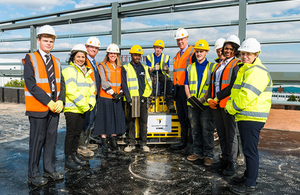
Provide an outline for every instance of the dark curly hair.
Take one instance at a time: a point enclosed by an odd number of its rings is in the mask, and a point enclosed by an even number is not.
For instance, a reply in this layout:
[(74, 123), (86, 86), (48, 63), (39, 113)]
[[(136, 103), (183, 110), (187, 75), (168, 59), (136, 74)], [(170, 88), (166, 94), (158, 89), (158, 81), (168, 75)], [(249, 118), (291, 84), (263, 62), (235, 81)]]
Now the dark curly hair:
[(230, 44), (234, 50), (234, 56), (237, 58), (239, 58), (240, 54), (240, 50), (239, 52), (238, 49), (240, 46), (238, 44), (231, 42), (226, 42), (228, 43), (224, 43), (222, 50), (222, 53), (225, 57), (224, 50), (225, 46), (228, 44)]
[[(69, 65), (71, 61), (72, 62), (74, 63), (74, 59), (76, 54), (79, 52), (80, 52), (82, 51), (75, 51), (71, 53), (69, 59), (66, 61)], [(87, 58), (87, 54), (86, 54), (83, 52), (81, 53), (84, 53), (85, 54), (85, 58)], [(86, 64), (86, 60), (84, 64), (85, 66)]]

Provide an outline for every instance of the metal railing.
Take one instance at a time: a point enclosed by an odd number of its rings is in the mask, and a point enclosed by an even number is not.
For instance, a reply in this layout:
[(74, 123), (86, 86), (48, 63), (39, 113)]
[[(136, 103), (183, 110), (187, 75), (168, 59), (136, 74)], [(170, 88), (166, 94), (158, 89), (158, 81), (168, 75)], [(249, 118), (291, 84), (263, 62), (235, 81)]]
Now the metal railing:
[[(175, 30), (180, 27), (191, 29), (227, 27), (234, 26), (238, 27), (238, 35), (241, 41), (245, 39), (246, 35), (246, 29), (248, 25), (253, 25), (275, 23), (296, 22), (300, 22), (300, 17), (296, 16), (249, 20), (247, 20), (247, 6), (257, 4), (268, 4), (278, 2), (289, 1), (291, 0), (283, 0), (279, 1), (273, 0), (230, 0), (221, 2), (217, 2), (212, 0), (163, 0), (159, 1), (139, 0), (129, 0), (123, 1), (115, 2), (94, 6), (55, 12), (51, 13), (8, 20), (0, 21), (0, 32), (21, 29), (30, 29), (30, 37), (22, 38), (15, 38), (1, 39), (0, 42), (11, 42), (30, 41), (30, 47), (28, 50), (8, 51), (0, 51), (0, 54), (21, 54), (37, 51), (37, 43), (36, 38), (37, 28), (45, 24), (54, 25), (52, 26), (82, 23), (105, 20), (111, 20), (111, 31), (96, 32), (90, 33), (80, 33), (72, 34), (72, 38), (76, 38), (94, 36), (105, 36), (110, 35), (113, 43), (119, 44), (121, 50), (128, 50), (132, 45), (122, 45), (121, 35), (129, 34)], [(239, 11), (238, 19), (230, 21), (211, 23), (205, 23), (177, 25), (150, 27), (152, 28), (121, 29), (121, 19), (131, 17), (135, 17), (158, 14), (174, 13), (181, 12), (232, 7), (233, 6), (238, 7)], [(0, 73), (0, 77), (22, 77), (23, 73), (21, 62), (19, 63), (0, 63)], [(295, 83), (299, 82), (300, 72), (297, 76), (290, 76), (296, 73), (288, 73), (280, 75), (279, 73), (270, 73), (276, 78), (273, 82), (277, 84), (290, 83)], [(263, 44), (281, 44), (300, 43), (300, 39), (288, 39), (284, 40), (275, 39), (271, 40), (258, 40)], [(2, 70), (1, 65), (12, 66), (18, 65), (20, 69), (16, 69), (12, 68), (8, 70)], [(71, 48), (61, 48), (52, 50), (52, 52), (69, 52)], [(69, 38), (71, 34), (69, 34), (58, 35), (57, 39), (62, 39)], [(174, 48), (178, 45), (170, 43), (166, 44), (166, 48)], [(284, 61), (284, 64), (294, 64), (299, 65), (299, 62), (291, 61)], [(276, 60), (263, 63), (267, 64), (279, 64)], [(152, 48), (152, 45), (141, 45), (144, 49)], [(214, 45), (214, 42), (209, 42), (210, 47)], [(99, 50), (106, 50), (103, 47)]]

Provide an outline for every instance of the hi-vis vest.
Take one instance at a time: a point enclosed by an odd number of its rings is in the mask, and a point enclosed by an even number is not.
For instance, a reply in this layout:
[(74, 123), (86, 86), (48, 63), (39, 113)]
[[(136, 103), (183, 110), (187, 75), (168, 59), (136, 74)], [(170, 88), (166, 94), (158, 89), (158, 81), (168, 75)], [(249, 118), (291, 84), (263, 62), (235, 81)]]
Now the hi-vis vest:
[[(233, 58), (227, 65), (224, 69), (222, 75), (221, 79), (221, 83), (220, 90), (222, 90), (228, 86), (230, 85), (230, 83), (232, 75), (233, 69), (240, 61), (240, 60)], [(214, 71), (212, 75), (212, 90), (211, 97), (214, 97), (215, 95), (215, 83), (214, 85), (215, 80), (215, 76), (216, 70), (220, 67), (221, 63), (221, 61), (214, 69)], [(220, 99), (219, 105), (222, 109), (223, 108), (226, 106), (226, 103), (229, 98), (229, 96), (227, 96), (227, 97), (221, 100)]]
[[(36, 82), (36, 85), (45, 91), (50, 98), (52, 98), (52, 94), (46, 68), (43, 59), (37, 51), (36, 52), (27, 54), (29, 56), (34, 70)], [(26, 111), (33, 112), (45, 112), (49, 110), (49, 108), (36, 99), (29, 91), (25, 85), (24, 87)], [(59, 59), (51, 55), (52, 61), (53, 61), (55, 78), (56, 84), (55, 88), (57, 93), (56, 94), (56, 101), (57, 101), (60, 94), (61, 87), (60, 83), (61, 77), (61, 65)], [(25, 63), (23, 60), (23, 64)]]
[(189, 64), (192, 64), (192, 55), (194, 54), (194, 50), (193, 46), (189, 46), (185, 52), (180, 57), (180, 51), (178, 51), (176, 55), (173, 59), (173, 84), (176, 85), (184, 85), (185, 78), (185, 74), (186, 68)]
[[(161, 54), (160, 66), (160, 70), (163, 70), (164, 65), (168, 63), (166, 62), (168, 62), (170, 57), (169, 55)], [(149, 54), (147, 57), (148, 61), (151, 62), (151, 68), (154, 68), (155, 62), (154, 55), (152, 52), (151, 58)], [(168, 73), (167, 75), (165, 71), (162, 71), (162, 74), (165, 75), (165, 74), (169, 77)]]
[[(139, 88), (138, 80), (134, 67), (129, 62), (127, 65), (123, 65), (123, 66), (127, 73), (127, 84), (131, 98), (134, 96), (140, 96), (139, 93)], [(152, 83), (148, 70), (148, 66), (142, 64), (143, 68), (144, 66), (145, 74), (145, 89), (143, 94), (141, 95), (148, 98), (151, 94), (152, 92)], [(124, 98), (125, 100), (125, 95)]]
[(87, 111), (90, 110), (90, 106), (94, 107), (96, 103), (95, 94), (95, 88), (93, 80), (92, 80), (90, 75), (93, 71), (89, 68), (87, 68), (88, 70), (86, 74), (82, 74), (84, 73), (75, 65), (71, 62), (70, 61), (70, 65), (62, 71), (65, 81), (66, 96), (65, 101), (65, 105), (64, 112), (67, 112), (78, 113), (82, 114)]
[(271, 107), (272, 87), (272, 80), (270, 74), (265, 66), (261, 62), (258, 56), (253, 64), (245, 64), (240, 68), (235, 81), (233, 88), (232, 88), (230, 97), (225, 108), (230, 114), (235, 116), (235, 121), (249, 121), (266, 122)]
[[(209, 87), (212, 70), (213, 66), (211, 63), (212, 62), (208, 62), (204, 71), (203, 74), (199, 90), (198, 92), (197, 86), (198, 88), (198, 76), (196, 66), (196, 62), (193, 62), (195, 63), (189, 65), (187, 69), (188, 74), (188, 78), (190, 95), (195, 97), (198, 98), (202, 98), (205, 94)], [(202, 104), (208, 106), (208, 103), (206, 102)], [(187, 101), (187, 105), (190, 105), (189, 101), (188, 103)], [(200, 91), (202, 92), (199, 93), (199, 91)]]
[[(117, 66), (116, 68), (108, 62), (102, 62), (101, 65), (103, 66), (105, 73), (105, 75), (101, 75), (102, 78), (106, 78), (106, 80), (109, 84), (110, 86), (116, 94), (120, 93), (121, 87), (121, 67), (119, 67)], [(100, 97), (103, 97), (112, 99), (113, 97), (113, 96), (105, 92), (106, 91), (102, 89), (102, 86), (100, 92)]]

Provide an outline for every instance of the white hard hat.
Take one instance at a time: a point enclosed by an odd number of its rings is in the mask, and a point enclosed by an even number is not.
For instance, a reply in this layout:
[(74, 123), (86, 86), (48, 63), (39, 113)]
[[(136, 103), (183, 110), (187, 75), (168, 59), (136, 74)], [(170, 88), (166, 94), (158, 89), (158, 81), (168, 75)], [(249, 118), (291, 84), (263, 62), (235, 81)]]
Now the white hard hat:
[(175, 36), (174, 34), (174, 39), (179, 39), (187, 37), (189, 37), (188, 33), (187, 32), (184, 28), (180, 28), (178, 29), (177, 30)]
[(73, 52), (79, 51), (84, 53), (87, 54), (87, 52), (86, 47), (82, 44), (78, 44), (74, 46), (73, 47), (71, 51), (71, 55)]
[(87, 41), (85, 45), (87, 46), (88, 45), (100, 48), (100, 44), (101, 46), (99, 39), (96, 37), (90, 37)]
[(52, 26), (48, 25), (43, 25), (45, 26), (40, 27), (38, 32), (37, 35), (37, 36), (41, 34), (47, 34), (55, 36), (56, 39), (57, 37), (55, 33), (55, 31)]
[(216, 50), (223, 47), (225, 40), (224, 38), (219, 38), (215, 43), (215, 50)]
[(241, 47), (237, 50), (241, 51), (253, 53), (260, 53), (261, 51), (261, 46), (259, 42), (254, 38), (250, 38), (246, 39), (243, 43), (242, 41)]
[(107, 48), (106, 52), (115, 53), (120, 53), (119, 47), (115, 44), (113, 43), (111, 44), (107, 47)]
[(230, 42), (235, 43), (240, 46), (240, 39), (235, 35), (230, 35), (226, 40), (224, 43), (224, 44)]

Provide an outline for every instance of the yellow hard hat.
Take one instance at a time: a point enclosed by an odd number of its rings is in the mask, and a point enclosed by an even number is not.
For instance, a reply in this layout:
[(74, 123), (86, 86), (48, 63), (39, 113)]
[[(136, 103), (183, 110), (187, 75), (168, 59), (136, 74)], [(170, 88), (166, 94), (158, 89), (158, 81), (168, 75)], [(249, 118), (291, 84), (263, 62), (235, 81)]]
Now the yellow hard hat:
[(159, 39), (155, 41), (153, 45), (153, 47), (156, 46), (160, 47), (165, 48), (165, 45), (163, 41)]
[(194, 49), (200, 49), (209, 51), (209, 45), (206, 40), (202, 39), (201, 39), (199, 40), (198, 40), (194, 46)]
[(130, 50), (129, 53), (130, 54), (139, 54), (143, 55), (143, 51), (141, 46), (137, 45), (133, 45)]

